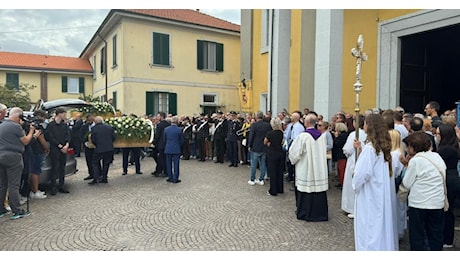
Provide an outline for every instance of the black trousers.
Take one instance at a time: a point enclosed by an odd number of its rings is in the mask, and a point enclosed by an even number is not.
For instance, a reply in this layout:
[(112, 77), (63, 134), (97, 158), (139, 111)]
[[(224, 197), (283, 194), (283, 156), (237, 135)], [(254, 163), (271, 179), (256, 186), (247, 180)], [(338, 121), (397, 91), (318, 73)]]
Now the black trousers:
[(55, 187), (56, 185), (56, 181), (58, 178), (59, 182), (59, 186), (62, 187), (64, 186), (65, 170), (66, 160), (67, 154), (62, 153), (58, 148), (53, 147), (50, 149), (50, 153), (49, 155), (51, 159), (52, 165), (52, 175), (50, 181), (51, 187)]
[(85, 152), (84, 150), (85, 155), (85, 159), (88, 170), (88, 172), (89, 176), (93, 177), (94, 176), (93, 172), (94, 173), (92, 162), (92, 161), (94, 150), (93, 148), (85, 148)]
[(269, 154), (268, 153), (267, 160), (267, 171), (270, 178), (270, 184), (269, 193), (273, 195), (277, 195), (279, 193), (283, 193), (284, 191), (283, 173), (284, 169), (284, 162), (285, 158), (282, 153), (277, 155)]
[[(141, 148), (122, 148), (122, 162), (123, 172), (127, 172), (128, 164), (128, 162), (131, 162), (131, 160), (133, 161), (135, 165), (136, 173), (139, 172), (140, 172), (140, 156)], [(129, 158), (129, 156), (131, 153), (131, 158)]]
[(215, 153), (217, 158), (217, 162), (223, 163), (224, 161), (225, 143), (225, 139), (221, 138), (216, 138), (214, 139)]
[(227, 141), (228, 146), (229, 144), (230, 160), (232, 165), (237, 166), (238, 164), (238, 141), (234, 140), (236, 141)]
[(205, 161), (206, 154), (205, 145), (205, 138), (198, 138), (196, 139), (198, 152), (200, 157), (200, 161)]
[(158, 157), (156, 163), (157, 163), (156, 168), (156, 170), (157, 174), (164, 173), (166, 173), (166, 167), (165, 169), (166, 163), (166, 157), (164, 153), (164, 149), (158, 149)]
[(94, 169), (93, 176), (95, 181), (107, 180), (108, 174), (109, 166), (113, 159), (113, 151), (110, 151), (101, 153), (94, 152), (93, 157), (93, 171)]
[(185, 139), (183, 144), (182, 145), (181, 149), (182, 151), (183, 158), (187, 160), (190, 158), (190, 153), (191, 155), (190, 148), (190, 139)]
[[(408, 211), (409, 221), (408, 230), (409, 228), (409, 233), (410, 247), (411, 251), (424, 251), (428, 250), (435, 251), (441, 251), (443, 248), (444, 226), (444, 214), (443, 209), (421, 209), (417, 208), (409, 207)], [(426, 248), (426, 241), (428, 241), (429, 248)]]

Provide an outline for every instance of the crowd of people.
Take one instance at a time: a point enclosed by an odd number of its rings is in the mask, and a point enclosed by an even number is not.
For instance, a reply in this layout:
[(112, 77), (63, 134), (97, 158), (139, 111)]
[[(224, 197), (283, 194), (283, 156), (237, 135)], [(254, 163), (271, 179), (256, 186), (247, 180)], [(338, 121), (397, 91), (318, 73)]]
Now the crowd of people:
[[(398, 250), (400, 240), (408, 229), (411, 250), (440, 250), (453, 247), (455, 222), (454, 210), (460, 189), (458, 168), (460, 131), (457, 127), (456, 108), (439, 115), (440, 108), (438, 102), (432, 101), (427, 104), (423, 113), (406, 113), (401, 106), (390, 109), (369, 109), (359, 116), (339, 111), (328, 121), (321, 115), (307, 109), (290, 112), (283, 110), (275, 116), (270, 112), (240, 113), (233, 111), (191, 116), (168, 115), (162, 112), (144, 117), (153, 124), (154, 139), (150, 147), (121, 148), (123, 164), (123, 175), (128, 175), (128, 164), (135, 164), (135, 174), (141, 174), (140, 159), (148, 152), (155, 161), (153, 175), (157, 177), (165, 177), (167, 181), (175, 184), (180, 183), (180, 160), (210, 161), (220, 164), (227, 162), (230, 168), (248, 166), (248, 185), (264, 185), (268, 182), (267, 195), (274, 196), (284, 193), (284, 182), (290, 183), (290, 191), (294, 191), (297, 219), (308, 221), (328, 221), (328, 205), (327, 192), (330, 187), (331, 174), (337, 181), (335, 188), (342, 190), (341, 209), (354, 222), (355, 250)], [(47, 154), (53, 158), (54, 181), (51, 185), (51, 194), (70, 192), (65, 186), (62, 167), (63, 157), (69, 147), (74, 147), (76, 156), (83, 152), (87, 163), (89, 184), (107, 183), (113, 155), (118, 150), (112, 146), (117, 134), (102, 118), (89, 115), (84, 119), (66, 120), (64, 110), (57, 110), (53, 121), (49, 123), (45, 133), (32, 127), (26, 135), (20, 127), (20, 111), (12, 110), (8, 124), (0, 124), (0, 157), (24, 154), (24, 147), (33, 146), (35, 150), (30, 169), (30, 186), (22, 187), (16, 175), (19, 169), (10, 169), (5, 160), (0, 159), (0, 198), (5, 200), (8, 186), (9, 202), (13, 216), (26, 216), (27, 212), (20, 208), (21, 199), (29, 193), (31, 198), (40, 199), (46, 198), (46, 194), (38, 189), (37, 177), (40, 173), (39, 165)], [(12, 144), (11, 137), (3, 134), (14, 128), (16, 141)], [(397, 195), (404, 190), (409, 191), (406, 202)], [(7, 214), (7, 209), (0, 208), (2, 215)]]

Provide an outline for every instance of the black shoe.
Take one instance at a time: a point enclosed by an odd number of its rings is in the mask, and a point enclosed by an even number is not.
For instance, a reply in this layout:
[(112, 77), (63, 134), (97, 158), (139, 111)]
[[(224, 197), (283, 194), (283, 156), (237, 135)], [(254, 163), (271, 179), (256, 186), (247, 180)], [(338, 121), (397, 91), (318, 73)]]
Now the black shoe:
[(232, 164), (228, 165), (228, 167), (235, 167), (233, 166), (235, 165)]
[(60, 187), (58, 191), (61, 193), (70, 193), (68, 189), (64, 187)]
[(104, 183), (108, 183), (108, 180), (107, 179), (103, 179), (99, 182)]
[(93, 179), (93, 176), (88, 176), (83, 179), (84, 180), (89, 180)]
[(58, 190), (57, 187), (53, 187), (51, 190), (51, 194), (50, 192), (51, 195), (56, 195)]
[(175, 180), (177, 181), (173, 181), (173, 183), (180, 183), (182, 181), (180, 180)]
[(100, 182), (101, 181), (94, 180), (90, 182), (87, 184), (92, 185), (99, 184)]
[(143, 172), (136, 172), (136, 174), (143, 174)]
[(173, 182), (173, 180), (168, 178), (166, 181), (169, 182)]
[(155, 171), (150, 174), (152, 175), (156, 175), (156, 171)]
[(238, 167), (238, 165), (236, 164), (234, 164), (233, 167)]
[(154, 176), (158, 177), (168, 177), (168, 175), (167, 174), (163, 172), (164, 173), (161, 173)]
[(123, 172), (122, 175), (127, 175), (127, 172)]

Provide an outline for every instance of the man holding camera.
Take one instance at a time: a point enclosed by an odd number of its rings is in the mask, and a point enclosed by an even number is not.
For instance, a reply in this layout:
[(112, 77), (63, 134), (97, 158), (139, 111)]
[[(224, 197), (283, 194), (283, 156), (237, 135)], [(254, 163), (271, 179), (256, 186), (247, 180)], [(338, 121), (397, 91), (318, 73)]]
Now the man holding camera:
[[(21, 126), (23, 113), (22, 109), (18, 107), (15, 107), (10, 110), (9, 118), (4, 120), (0, 125), (0, 201), (5, 201), (7, 190), (9, 193), (9, 204), (13, 213), (13, 215), (9, 218), (13, 220), (31, 215), (30, 213), (21, 208), (19, 202), (20, 198), (19, 189), (22, 172), (24, 167), (22, 155), (24, 151), (24, 146), (28, 144), (33, 138), (37, 138), (41, 134), (40, 130), (36, 130), (34, 126), (31, 126), (27, 135), (25, 133)], [(2, 204), (0, 207), (0, 217), (4, 216), (8, 212)]]
[[(67, 152), (69, 148), (69, 132), (68, 127), (65, 121), (66, 117), (66, 111), (62, 108), (56, 108), (55, 114), (54, 121), (50, 122), (47, 127), (46, 132), (46, 140), (48, 140), (50, 144), (50, 156), (52, 164), (52, 174), (50, 182), (51, 184), (51, 195), (56, 195), (58, 191), (62, 193), (69, 193), (69, 190), (64, 186), (65, 174), (65, 167), (67, 155)], [(59, 189), (56, 184), (56, 183), (56, 179), (59, 179)]]

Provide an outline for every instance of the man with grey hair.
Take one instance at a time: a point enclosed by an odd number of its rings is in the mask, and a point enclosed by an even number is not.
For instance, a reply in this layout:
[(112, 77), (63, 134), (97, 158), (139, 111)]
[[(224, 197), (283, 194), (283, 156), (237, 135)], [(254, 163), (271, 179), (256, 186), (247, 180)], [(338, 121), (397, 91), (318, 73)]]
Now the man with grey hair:
[(108, 172), (110, 163), (112, 162), (114, 149), (113, 143), (116, 137), (115, 131), (110, 125), (106, 124), (101, 116), (96, 116), (94, 120), (95, 124), (91, 131), (91, 140), (95, 146), (93, 157), (93, 172), (94, 176), (93, 181), (88, 183), (88, 184), (92, 185), (100, 183), (108, 183)]
[[(37, 138), (41, 133), (41, 131), (35, 129), (33, 125), (31, 125), (28, 133), (26, 136), (21, 126), (23, 113), (22, 109), (18, 107), (13, 107), (9, 114), (9, 118), (4, 120), (0, 125), (0, 200), (1, 202), (5, 201), (7, 192), (9, 192), (9, 202), (13, 215), (9, 218), (13, 220), (31, 215), (30, 213), (20, 208), (20, 197), (19, 190), (22, 172), (24, 167), (22, 154), (24, 151), (25, 147), (33, 138)], [(6, 214), (9, 213), (2, 204), (0, 207), (0, 218)]]
[(313, 111), (306, 115), (304, 122), (305, 133), (299, 134), (294, 140), (289, 150), (289, 159), (295, 166), (295, 171), (296, 203), (297, 209), (296, 211), (297, 219), (308, 221), (328, 221), (328, 205), (327, 200), (328, 180), (328, 172), (326, 152), (326, 135), (315, 128), (317, 121), (317, 116)]
[[(250, 128), (248, 142), (248, 149), (251, 154), (250, 177), (248, 184), (253, 185), (255, 184), (264, 185), (264, 181), (267, 168), (266, 157), (267, 150), (264, 144), (264, 138), (268, 132), (272, 131), (272, 128), (270, 124), (264, 120), (264, 114), (259, 110), (256, 114), (256, 122), (251, 125)], [(260, 174), (259, 179), (256, 179), (256, 170), (259, 165), (260, 170)]]
[(0, 123), (2, 122), (5, 117), (7, 112), (7, 108), (6, 105), (5, 105), (1, 103), (0, 104)]
[(165, 128), (164, 131), (165, 148), (164, 152), (166, 157), (166, 170), (168, 177), (167, 182), (178, 183), (182, 181), (179, 178), (179, 168), (181, 149), (182, 144), (184, 141), (182, 130), (178, 125), (178, 121), (179, 121), (177, 116), (173, 116), (171, 120), (171, 125)]

